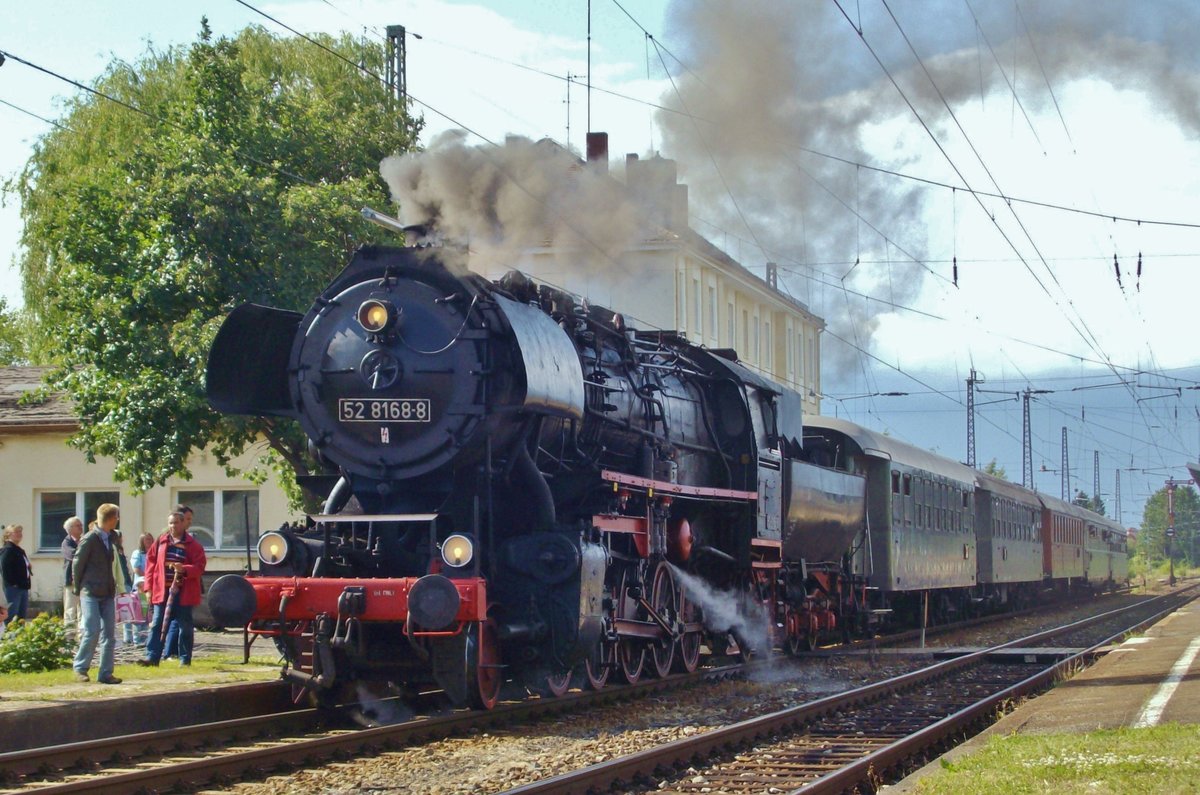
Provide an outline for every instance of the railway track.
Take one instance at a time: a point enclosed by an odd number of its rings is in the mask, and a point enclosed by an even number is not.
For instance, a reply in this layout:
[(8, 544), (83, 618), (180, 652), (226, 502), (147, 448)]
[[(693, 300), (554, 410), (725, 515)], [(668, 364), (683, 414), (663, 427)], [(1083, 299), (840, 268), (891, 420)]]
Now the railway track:
[(743, 674), (744, 665), (729, 665), (627, 685), (501, 705), (488, 712), (458, 711), (447, 714), (416, 717), (391, 725), (363, 729), (341, 724), (331, 725), (328, 716), (312, 708), (26, 750), (0, 754), (0, 795), (19, 793), (110, 793), (114, 794), (182, 792), (261, 777), (273, 771), (363, 755), (510, 724), (637, 698)]
[[(811, 793), (873, 791), (888, 774), (901, 771), (964, 740), (995, 718), (1003, 705), (1039, 691), (1085, 665), (1113, 640), (1147, 626), (1196, 596), (1196, 585), (1185, 593), (1171, 594), (932, 665), (919, 671), (557, 776), (509, 790), (508, 795), (603, 792), (618, 788), (623, 792), (688, 793), (710, 792)], [(1050, 665), (1028, 663), (1025, 650), (1054, 639), (1082, 644), (1082, 648)]]
[[(447, 737), (487, 731), (549, 715), (564, 715), (689, 685), (688, 677), (673, 677), (667, 680), (648, 681), (632, 688), (607, 688), (599, 693), (573, 693), (559, 699), (541, 699), (518, 704), (505, 704), (493, 714), (463, 712), (441, 715), (415, 704), (416, 709), (434, 715), (364, 732), (345, 723), (332, 724), (321, 714), (312, 710), (299, 710), (181, 727), (67, 745), (0, 754), (0, 792), (91, 792), (184, 791), (228, 782), (250, 780), (301, 765), (308, 769), (325, 761), (338, 760), (418, 745)], [(703, 673), (709, 678), (736, 676), (747, 667), (729, 666)], [(849, 753), (849, 734), (838, 754)], [(835, 751), (824, 751), (825, 761), (836, 758)], [(271, 686), (258, 686), (266, 693)]]

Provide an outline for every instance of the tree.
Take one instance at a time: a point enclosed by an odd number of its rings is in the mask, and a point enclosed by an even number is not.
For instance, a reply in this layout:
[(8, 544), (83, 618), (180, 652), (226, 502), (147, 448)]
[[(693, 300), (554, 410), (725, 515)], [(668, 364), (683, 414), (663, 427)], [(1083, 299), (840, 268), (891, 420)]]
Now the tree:
[(994, 458), (984, 466), (982, 471), (988, 474), (1001, 479), (1007, 480), (1006, 469), (1002, 466), (997, 464), (997, 460)]
[[(203, 383), (207, 352), (223, 317), (237, 304), (250, 301), (303, 311), (359, 245), (382, 233), (359, 217), (361, 205), (386, 206), (388, 193), (377, 171), (383, 156), (410, 150), (421, 125), (398, 110), (379, 80), (303, 40), (276, 38), (257, 26), (215, 41), (205, 19), (196, 43), (160, 53), (151, 49), (135, 64), (113, 61), (95, 87), (115, 101), (86, 93), (71, 100), (61, 126), (41, 138), (17, 185), (23, 204), (23, 286), (38, 337), (57, 365), (49, 385), (72, 396), (82, 427), (71, 441), (91, 459), (103, 454), (116, 460), (115, 476), (140, 492), (176, 474), (188, 477), (186, 462), (191, 449), (208, 447), (225, 463), (254, 440), (265, 439), (272, 455), (260, 455), (248, 475), (263, 477), (268, 462), (286, 474), (306, 474), (305, 442), (294, 422), (217, 415), (205, 402)], [(381, 46), (317, 36), (317, 41), (377, 75), (383, 72), (384, 56)]]
[(25, 319), (22, 312), (10, 310), (7, 305), (7, 300), (0, 296), (0, 366), (8, 366), (19, 365), (28, 363)]
[(1073, 504), (1094, 512), (1103, 516), (1106, 516), (1106, 506), (1100, 495), (1094, 495), (1090, 496), (1081, 490), (1078, 490), (1076, 495), (1072, 502)]
[[(1191, 485), (1176, 486), (1174, 494), (1175, 535), (1171, 542), (1172, 554), (1175, 560), (1188, 560), (1193, 566), (1200, 561), (1200, 497)], [(1139, 555), (1148, 561), (1155, 564), (1166, 559), (1167, 538), (1166, 533), (1169, 523), (1167, 488), (1163, 487), (1155, 492), (1145, 504), (1141, 528), (1138, 535), (1137, 547)]]

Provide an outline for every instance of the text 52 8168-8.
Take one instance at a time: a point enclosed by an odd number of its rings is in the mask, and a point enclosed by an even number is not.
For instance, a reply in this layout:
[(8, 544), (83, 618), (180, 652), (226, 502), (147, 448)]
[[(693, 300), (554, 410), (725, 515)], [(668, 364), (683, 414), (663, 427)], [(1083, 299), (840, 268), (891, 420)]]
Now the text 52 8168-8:
[(343, 422), (429, 422), (431, 418), (431, 408), (429, 399), (369, 398), (341, 398), (338, 402), (339, 419)]

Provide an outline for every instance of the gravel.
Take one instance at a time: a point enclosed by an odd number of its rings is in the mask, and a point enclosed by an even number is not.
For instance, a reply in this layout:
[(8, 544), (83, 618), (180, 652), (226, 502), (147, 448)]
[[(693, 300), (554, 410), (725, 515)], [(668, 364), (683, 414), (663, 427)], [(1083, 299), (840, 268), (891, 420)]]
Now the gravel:
[(521, 724), (500, 731), (480, 732), (362, 759), (274, 777), (260, 783), (244, 783), (225, 791), (245, 795), (329, 795), (333, 793), (427, 793), (431, 795), (478, 795), (494, 793), (747, 719), (912, 670), (924, 663), (904, 660), (873, 661), (865, 658), (796, 661), (784, 660), (746, 680), (711, 683), (578, 714)]

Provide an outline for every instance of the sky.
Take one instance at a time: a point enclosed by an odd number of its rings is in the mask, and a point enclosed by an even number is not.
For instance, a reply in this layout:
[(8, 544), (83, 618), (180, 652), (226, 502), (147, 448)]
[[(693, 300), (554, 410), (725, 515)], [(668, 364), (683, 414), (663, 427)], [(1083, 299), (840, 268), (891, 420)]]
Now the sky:
[[(1101, 455), (1101, 493), (1112, 515), (1119, 471), (1123, 522), (1136, 525), (1144, 499), (1200, 456), (1200, 365), (1193, 317), (1200, 277), (1200, 13), (1191, 2), (913, 0), (688, 2), (591, 0), (578, 0), (507, 2), (316, 0), (243, 4), (233, 0), (49, 2), (29, 5), (0, 0), (0, 50), (87, 84), (111, 61), (194, 41), (203, 15), (219, 36), (252, 24), (290, 35), (255, 8), (294, 28), (379, 38), (388, 24), (406, 25), (408, 90), (427, 125), (421, 143), (433, 148), (446, 131), (465, 128), (465, 145), (495, 148), (509, 136), (548, 137), (582, 151), (587, 129), (608, 131), (614, 160), (628, 152), (674, 158), (689, 189), (692, 226), (756, 273), (777, 261), (783, 287), (828, 322), (822, 346), (822, 409), (962, 461), (966, 455), (965, 382), (972, 368), (978, 373), (976, 459), (996, 460), (1016, 482), (1022, 478), (1022, 389), (1043, 390), (1031, 398), (1032, 460), (1037, 488), (1058, 495), (1062, 477), (1062, 428), (1066, 427), (1071, 488), (1092, 492), (1094, 453)], [(36, 141), (76, 89), (10, 58), (0, 69), (0, 182), (19, 173)], [(12, 307), (21, 303), (18, 270), (19, 206), (10, 193), (0, 208), (0, 293)]]

